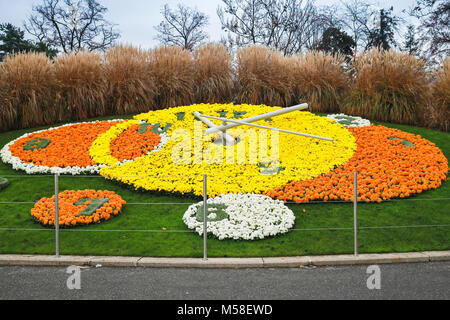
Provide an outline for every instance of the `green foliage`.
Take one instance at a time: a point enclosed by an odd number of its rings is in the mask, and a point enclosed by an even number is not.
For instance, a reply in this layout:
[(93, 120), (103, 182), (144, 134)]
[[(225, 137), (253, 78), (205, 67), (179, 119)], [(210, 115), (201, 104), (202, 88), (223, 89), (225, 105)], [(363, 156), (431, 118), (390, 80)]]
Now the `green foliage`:
[(393, 141), (396, 140), (401, 140), (401, 144), (406, 146), (407, 147), (415, 147), (415, 144), (405, 139), (396, 137), (391, 137), (388, 139)]
[(38, 139), (33, 139), (28, 141), (23, 147), (23, 150), (30, 151), (36, 150), (39, 149), (43, 149), (47, 147), (51, 142), (49, 139), (43, 138), (36, 138)]
[(0, 24), (0, 61), (2, 61), (5, 56), (18, 53), (31, 52), (41, 52), (45, 53), (48, 57), (53, 58), (57, 56), (57, 50), (51, 48), (45, 44), (41, 42), (35, 42), (28, 40), (24, 39), (24, 31), (17, 27), (9, 23)]
[[(220, 221), (228, 218), (228, 214), (226, 212), (227, 205), (225, 204), (208, 204), (207, 207), (208, 210), (207, 215), (208, 215), (214, 212), (217, 216), (214, 218), (207, 218), (207, 221), (213, 222), (218, 221)], [(200, 222), (204, 222), (204, 207), (202, 203), (198, 208), (196, 214), (196, 220)], [(213, 211), (209, 210), (211, 209), (216, 209)]]
[(346, 57), (346, 60), (349, 61), (353, 55), (353, 50), (356, 46), (356, 44), (352, 37), (338, 28), (334, 27), (330, 27), (325, 30), (323, 34), (322, 39), (317, 48), (319, 50), (332, 54), (340, 54)]
[(156, 123), (156, 124), (152, 126), (151, 131), (151, 132), (156, 133), (166, 133), (168, 130), (172, 125), (171, 123), (165, 123), (167, 124), (163, 127), (162, 128), (160, 123)]
[(101, 198), (97, 199), (89, 198), (83, 198), (74, 203), (76, 206), (80, 206), (85, 204), (87, 201), (91, 201), (91, 202), (84, 210), (80, 212), (78, 216), (90, 216), (95, 213), (96, 210), (100, 208), (110, 200), (109, 198)]
[(138, 126), (140, 127), (137, 132), (140, 134), (145, 134), (147, 131), (149, 126), (151, 126), (151, 124), (149, 123), (143, 123)]
[(394, 32), (396, 31), (399, 23), (399, 18), (393, 15), (393, 6), (389, 10), (383, 9), (380, 10), (379, 20), (378, 23), (378, 27), (373, 29), (369, 31), (368, 42), (366, 49), (373, 48), (373, 47), (380, 48), (388, 51), (391, 47), (396, 45)]
[(418, 53), (419, 49), (419, 41), (416, 39), (415, 34), (416, 34), (415, 29), (413, 25), (409, 25), (407, 28), (407, 32), (405, 36), (405, 40), (403, 48), (403, 51), (408, 53), (412, 55), (416, 55)]

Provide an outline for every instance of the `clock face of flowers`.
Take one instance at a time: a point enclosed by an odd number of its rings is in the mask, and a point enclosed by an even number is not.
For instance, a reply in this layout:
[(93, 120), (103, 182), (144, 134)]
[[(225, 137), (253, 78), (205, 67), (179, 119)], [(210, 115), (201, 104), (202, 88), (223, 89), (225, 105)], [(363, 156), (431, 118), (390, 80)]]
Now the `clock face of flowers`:
[[(319, 140), (307, 137), (275, 132), (266, 129), (238, 127), (226, 131), (239, 142), (231, 146), (213, 143), (216, 135), (203, 136), (203, 130), (209, 128), (193, 116), (194, 111), (213, 116), (221, 116), (233, 119), (242, 119), (281, 109), (276, 107), (245, 105), (198, 104), (185, 107), (180, 107), (154, 111), (136, 116), (137, 120), (155, 124), (159, 129), (172, 137), (161, 150), (123, 164), (113, 164), (101, 170), (101, 175), (133, 186), (137, 189), (168, 191), (201, 195), (203, 190), (202, 175), (208, 174), (208, 196), (214, 196), (225, 193), (261, 193), (294, 180), (308, 180), (331, 171), (347, 162), (353, 155), (356, 150), (356, 139), (350, 131), (332, 120), (302, 111), (297, 111), (256, 122), (257, 124), (330, 138), (334, 141)], [(221, 121), (213, 120), (217, 126)]]

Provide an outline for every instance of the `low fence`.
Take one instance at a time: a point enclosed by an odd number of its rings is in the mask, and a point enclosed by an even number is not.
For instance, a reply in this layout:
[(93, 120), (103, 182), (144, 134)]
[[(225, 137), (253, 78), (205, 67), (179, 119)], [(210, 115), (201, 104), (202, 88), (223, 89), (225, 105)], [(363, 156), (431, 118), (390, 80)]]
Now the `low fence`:
[[(387, 225), (367, 225), (361, 226), (358, 220), (358, 209), (361, 204), (365, 205), (366, 201), (360, 201), (359, 180), (362, 174), (354, 172), (352, 176), (353, 182), (353, 196), (350, 202), (338, 199), (330, 200), (316, 200), (309, 202), (284, 201), (288, 207), (320, 205), (346, 204), (346, 208), (341, 208), (339, 213), (348, 220), (350, 215), (352, 216), (352, 226), (339, 226), (295, 227), (289, 232), (308, 232), (343, 231), (352, 233), (352, 240), (353, 254), (358, 256), (360, 245), (359, 240), (359, 233), (364, 230), (370, 231), (403, 229), (410, 230), (444, 228), (442, 241), (450, 243), (450, 217), (436, 223)], [(13, 180), (12, 185), (17, 184), (14, 188), (23, 191), (14, 196), (8, 195), (10, 199), (3, 198), (0, 190), (0, 213), (4, 218), (9, 214), (8, 209), (14, 206), (23, 206), (23, 210), (29, 215), (31, 206), (36, 204), (37, 199), (23, 198), (29, 196), (34, 196), (38, 193), (43, 194), (59, 195), (60, 191), (75, 184), (67, 180), (76, 179), (80, 188), (97, 189), (97, 183), (86, 183), (86, 179), (103, 179), (102, 187), (106, 184), (117, 189), (121, 189), (124, 193), (129, 191), (107, 181), (101, 176), (92, 175), (88, 176), (65, 176), (56, 175), (18, 175), (2, 176)], [(105, 229), (92, 228), (90, 227), (61, 229), (57, 222), (53, 228), (48, 228), (41, 226), (33, 228), (22, 228), (5, 224), (6, 219), (0, 218), (0, 239), (3, 232), (49, 232), (54, 233), (54, 255), (59, 256), (61, 251), (60, 238), (61, 233), (73, 233), (84, 234), (89, 233), (130, 234), (134, 233), (153, 234), (192, 234), (196, 231), (188, 229), (186, 225), (182, 228), (167, 227), (153, 228)], [(197, 201), (192, 197), (179, 197), (172, 195), (167, 202), (128, 202), (123, 206), (128, 207), (133, 206), (150, 207), (152, 211), (157, 206), (161, 206), (168, 210), (173, 207), (187, 207), (200, 201), (200, 196)], [(427, 197), (395, 198), (383, 200), (381, 204), (399, 202), (406, 203), (416, 203), (424, 201), (443, 204), (444, 208), (449, 206), (449, 197)], [(205, 174), (201, 177), (203, 182), (203, 230), (207, 229), (208, 219), (208, 189), (211, 183), (212, 177)], [(203, 260), (208, 260), (208, 249), (211, 242), (218, 243), (215, 239), (208, 238), (208, 233), (202, 233), (201, 255), (197, 244), (194, 250), (196, 256), (201, 256)], [(40, 179), (42, 187), (50, 189), (46, 192), (42, 189), (33, 192), (33, 179)], [(55, 221), (59, 221), (59, 210), (61, 202), (58, 196), (55, 196)], [(426, 175), (423, 173), (391, 173), (398, 176), (411, 175)], [(153, 197), (150, 193), (140, 193), (139, 198)], [(228, 252), (224, 251), (222, 256), (229, 256)], [(166, 252), (163, 256), (171, 256), (170, 252)], [(97, 241), (97, 237), (93, 237), (92, 241)], [(380, 204), (366, 204), (375, 206)], [(424, 212), (424, 214), (431, 214), (431, 212)], [(374, 172), (369, 175), (378, 175)], [(185, 238), (178, 241), (186, 241)], [(27, 238), (21, 240), (26, 242)], [(293, 176), (292, 181), (296, 181)], [(132, 191), (134, 195), (137, 191)], [(271, 252), (267, 252), (268, 257)]]

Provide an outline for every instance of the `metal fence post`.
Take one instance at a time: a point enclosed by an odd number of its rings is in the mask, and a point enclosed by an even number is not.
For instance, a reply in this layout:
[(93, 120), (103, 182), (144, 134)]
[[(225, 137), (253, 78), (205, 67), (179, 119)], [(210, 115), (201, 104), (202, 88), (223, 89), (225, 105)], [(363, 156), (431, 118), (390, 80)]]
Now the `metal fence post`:
[(58, 179), (59, 177), (59, 173), (55, 173), (54, 177), (55, 191), (55, 232), (56, 252), (56, 257), (59, 257), (59, 183)]
[(358, 230), (357, 211), (357, 172), (354, 172), (354, 255), (357, 256), (358, 254)]
[(205, 173), (203, 176), (203, 206), (204, 210), (203, 215), (204, 215), (203, 220), (204, 218), (203, 225), (203, 252), (203, 260), (206, 261), (207, 259), (207, 176)]

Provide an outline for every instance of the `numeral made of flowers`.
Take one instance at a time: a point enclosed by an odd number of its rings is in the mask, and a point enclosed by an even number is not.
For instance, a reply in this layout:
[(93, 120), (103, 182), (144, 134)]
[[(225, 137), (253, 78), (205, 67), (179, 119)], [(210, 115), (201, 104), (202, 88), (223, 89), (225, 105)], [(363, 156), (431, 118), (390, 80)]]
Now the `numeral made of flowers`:
[(89, 200), (90, 202), (86, 208), (81, 212), (80, 212), (78, 216), (91, 216), (96, 210), (100, 208), (111, 199), (107, 198), (94, 199), (90, 198), (83, 198), (74, 203), (76, 206), (85, 205)]
[(166, 123), (166, 125), (162, 128), (160, 124), (161, 123), (157, 123), (151, 128), (151, 132), (156, 133), (166, 133), (168, 130), (172, 125), (171, 123)]
[(33, 139), (29, 141), (23, 146), (23, 150), (30, 151), (32, 151), (38, 149), (43, 149), (47, 147), (51, 142), (49, 139), (41, 138), (36, 138), (38, 139)]

